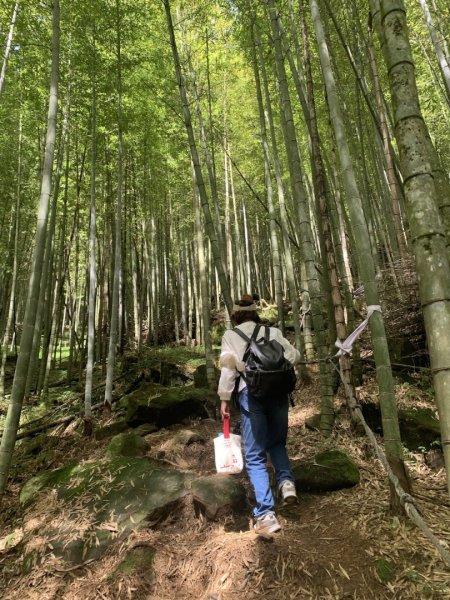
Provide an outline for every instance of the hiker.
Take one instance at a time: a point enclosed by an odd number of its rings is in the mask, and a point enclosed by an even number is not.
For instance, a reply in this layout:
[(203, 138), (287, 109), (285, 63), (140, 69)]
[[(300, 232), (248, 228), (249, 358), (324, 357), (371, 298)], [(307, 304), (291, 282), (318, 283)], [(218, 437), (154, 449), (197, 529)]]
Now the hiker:
[(285, 339), (277, 328), (261, 326), (256, 305), (251, 295), (243, 295), (241, 299), (234, 304), (231, 318), (236, 327), (232, 330), (227, 330), (223, 336), (220, 360), (221, 372), (218, 389), (218, 394), (221, 401), (221, 415), (223, 420), (230, 417), (230, 404), (237, 377), (239, 377), (237, 395), (241, 416), (242, 432), (246, 469), (255, 493), (256, 505), (253, 510), (255, 521), (254, 527), (257, 534), (271, 534), (279, 531), (281, 527), (274, 513), (275, 502), (270, 486), (267, 465), (267, 452), (274, 467), (279, 496), (283, 504), (297, 503), (297, 496), (286, 448), (289, 400), (288, 393), (280, 393), (281, 385), (266, 398), (257, 398), (249, 392), (244, 373), (246, 367), (243, 361), (252, 333), (258, 341), (266, 335), (266, 339), (275, 340), (282, 346), (289, 369), (300, 360), (300, 353)]

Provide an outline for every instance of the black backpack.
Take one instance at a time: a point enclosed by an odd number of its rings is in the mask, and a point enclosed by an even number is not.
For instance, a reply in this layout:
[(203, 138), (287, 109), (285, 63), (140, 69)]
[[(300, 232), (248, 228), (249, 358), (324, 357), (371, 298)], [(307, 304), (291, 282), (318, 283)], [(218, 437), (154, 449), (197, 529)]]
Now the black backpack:
[(296, 383), (296, 375), (292, 364), (285, 358), (283, 346), (277, 340), (270, 340), (270, 328), (265, 326), (264, 337), (257, 339), (261, 326), (257, 324), (250, 338), (237, 328), (232, 329), (249, 344), (242, 359), (245, 364), (245, 370), (241, 375), (246, 383), (251, 397), (261, 401), (275, 401), (292, 393)]

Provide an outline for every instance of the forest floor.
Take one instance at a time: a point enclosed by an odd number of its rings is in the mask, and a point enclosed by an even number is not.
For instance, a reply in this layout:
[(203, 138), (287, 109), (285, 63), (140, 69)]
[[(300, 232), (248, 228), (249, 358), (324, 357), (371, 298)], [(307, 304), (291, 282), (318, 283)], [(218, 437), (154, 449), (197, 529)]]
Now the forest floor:
[[(300, 494), (298, 505), (280, 510), (279, 515), (283, 530), (270, 541), (261, 540), (253, 533), (248, 515), (211, 523), (196, 515), (189, 501), (177, 514), (110, 547), (105, 557), (75, 569), (59, 563), (43, 564), (26, 575), (18, 574), (19, 553), (2, 550), (1, 542), (4, 536), (25, 526), (17, 497), (22, 483), (35, 474), (33, 462), (22, 462), (16, 479), (9, 488), (0, 517), (0, 595), (3, 600), (80, 600), (109, 599), (166, 600), (299, 599), (397, 599), (450, 598), (450, 572), (440, 560), (436, 552), (410, 521), (392, 515), (389, 510), (389, 489), (386, 476), (367, 439), (352, 432), (344, 413), (338, 421), (333, 436), (326, 440), (317, 432), (306, 430), (304, 420), (316, 412), (319, 393), (317, 381), (297, 391), (296, 405), (290, 412), (289, 453), (292, 460), (312, 459), (317, 452), (330, 448), (338, 448), (348, 453), (360, 468), (361, 482), (354, 488), (326, 494)], [(407, 453), (407, 462), (419, 511), (438, 536), (450, 544), (450, 509), (443, 470), (431, 471), (420, 454)], [(203, 434), (209, 441), (188, 446), (182, 455), (169, 457), (174, 465), (204, 475), (214, 473), (213, 440), (220, 428), (219, 422), (204, 420), (190, 423), (190, 428)], [(104, 453), (108, 441), (87, 443), (74, 428), (68, 428), (58, 444), (61, 455), (52, 469), (74, 460), (89, 460)], [(156, 550), (151, 564), (130, 575), (118, 572), (116, 568), (130, 547), (149, 547)], [(430, 399), (411, 387), (397, 386), (399, 404), (414, 401), (430, 406)], [(151, 446), (150, 455), (158, 456), (158, 447), (175, 428), (146, 436)], [(382, 582), (377, 574), (376, 563), (383, 560), (390, 571), (388, 581)], [(365, 386), (362, 400), (376, 396), (376, 384), (369, 381)], [(245, 474), (241, 474), (242, 481), (248, 486)]]

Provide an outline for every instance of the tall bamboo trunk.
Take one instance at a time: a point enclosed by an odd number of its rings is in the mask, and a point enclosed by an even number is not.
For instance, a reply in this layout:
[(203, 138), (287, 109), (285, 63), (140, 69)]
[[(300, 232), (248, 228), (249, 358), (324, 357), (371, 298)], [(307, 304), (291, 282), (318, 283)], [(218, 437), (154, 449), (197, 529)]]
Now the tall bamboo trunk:
[[(318, 5), (316, 0), (310, 0), (310, 8), (318, 46), (319, 54), (329, 105), (331, 123), (334, 131), (348, 205), (353, 236), (358, 249), (357, 258), (358, 270), (364, 286), (367, 305), (379, 306), (379, 297), (375, 277), (375, 269), (369, 242), (369, 235), (362, 207), (361, 198), (353, 168), (337, 91)], [(403, 461), (403, 457), (390, 361), (383, 319), (380, 312), (374, 311), (369, 321), (369, 325), (372, 336), (377, 373), (384, 435), (387, 457), (394, 471), (408, 490), (409, 486)], [(391, 504), (393, 508), (400, 510), (395, 493), (391, 490)]]
[[(244, 279), (244, 255), (242, 246), (241, 235), (235, 187), (234, 182), (234, 174), (232, 162), (230, 158), (229, 170), (230, 186), (231, 190), (232, 206), (234, 229), (233, 236), (234, 242), (234, 249), (236, 272), (236, 285), (238, 290), (245, 290)], [(227, 315), (228, 319), (229, 321), (229, 315)]]
[[(202, 327), (202, 335), (205, 349), (206, 367), (206, 374), (209, 388), (214, 389), (216, 386), (216, 382), (214, 364), (214, 357), (212, 345), (210, 317), (210, 297), (207, 278), (207, 266), (205, 252), (203, 230), (201, 219), (201, 214), (197, 190), (195, 184), (193, 199), (194, 204), (195, 226), (195, 233), (197, 250), (199, 281), (199, 299), (201, 299), (199, 309)], [(195, 171), (193, 174), (195, 183)]]
[[(192, 64), (190, 51), (188, 51), (188, 59), (190, 74), (192, 82), (192, 86), (194, 93), (200, 137), (204, 158), (207, 170), (210, 187), (214, 210), (214, 224), (219, 246), (222, 252), (224, 251), (221, 227), (220, 222), (219, 203), (215, 168), (214, 155), (210, 150), (201, 107), (200, 98), (195, 73)], [(210, 114), (211, 121), (211, 104), (209, 84), (208, 78), (208, 103)], [(225, 259), (222, 255), (222, 261)]]
[(8, 351), (8, 347), (11, 337), (14, 313), (14, 308), (16, 300), (16, 294), (18, 263), (19, 239), (20, 209), (21, 204), (22, 164), (22, 113), (21, 111), (19, 122), (18, 156), (17, 171), (17, 176), (16, 199), (14, 218), (14, 246), (13, 265), (10, 294), (8, 305), (8, 310), (6, 323), (2, 341), (1, 352), (0, 383), (0, 399), (4, 399), (5, 385), (5, 370)]
[(270, 161), (269, 147), (267, 137), (264, 107), (263, 103), (260, 78), (255, 47), (255, 40), (252, 38), (252, 59), (260, 120), (261, 138), (263, 150), (265, 179), (267, 199), (267, 204), (269, 212), (270, 237), (271, 241), (275, 288), (275, 295), (278, 314), (278, 319), (282, 333), (285, 334), (284, 319), (283, 294), (281, 272), (281, 263), (277, 230), (275, 207), (274, 205)]
[(283, 57), (282, 45), (277, 24), (278, 16), (273, 0), (264, 0), (269, 7), (275, 52), (275, 60), (280, 93), (280, 114), (288, 161), (293, 199), (299, 218), (302, 259), (305, 267), (306, 280), (311, 299), (311, 306), (312, 318), (315, 330), (319, 358), (321, 397), (321, 429), (324, 434), (330, 434), (334, 420), (333, 393), (331, 386), (330, 369), (327, 361), (329, 346), (322, 311), (322, 305), (323, 301), (315, 261), (316, 260), (310, 214), (303, 178), (303, 172), (288, 85)]
[(94, 69), (94, 79), (92, 89), (92, 99), (91, 152), (91, 177), (90, 200), (89, 248), (89, 263), (88, 267), (89, 275), (88, 320), (88, 333), (87, 356), (85, 387), (84, 414), (85, 425), (84, 428), (84, 434), (88, 436), (92, 434), (92, 385), (94, 364), (95, 348), (95, 312), (97, 285), (96, 260), (96, 170), (97, 148), (96, 139), (97, 135), (96, 118), (96, 85), (95, 80), (96, 74)]
[(292, 315), (294, 327), (295, 344), (301, 355), (302, 360), (298, 367), (299, 376), (304, 382), (310, 378), (306, 367), (303, 362), (304, 356), (309, 353), (309, 358), (313, 359), (314, 349), (311, 342), (306, 347), (301, 332), (300, 308), (298, 298), (298, 291), (296, 283), (296, 278), (294, 270), (294, 264), (289, 237), (289, 220), (286, 207), (284, 188), (273, 115), (267, 75), (258, 29), (255, 26), (255, 42), (257, 47), (258, 57), (264, 91), (266, 115), (270, 131), (271, 146), (277, 190), (277, 195), (280, 214), (280, 219), (287, 284), (292, 311)]
[[(75, 216), (66, 250), (65, 251), (66, 238), (65, 240), (68, 206), (69, 184), (70, 144), (66, 143), (66, 154), (65, 177), (63, 203), (63, 211), (60, 219), (59, 240), (59, 255), (57, 271), (57, 278), (56, 287), (54, 293), (53, 308), (51, 316), (51, 328), (47, 351), (47, 359), (43, 365), (44, 369), (43, 376), (41, 367), (42, 383), (41, 394), (44, 399), (48, 397), (49, 378), (52, 365), (56, 360), (55, 355), (58, 343), (58, 336), (62, 319), (61, 314), (61, 310), (63, 306), (64, 288), (64, 283), (69, 267), (71, 249), (75, 232), (75, 224), (77, 220), (77, 211)], [(63, 340), (63, 335), (61, 335), (60, 348)]]
[(6, 73), (7, 64), (12, 44), (13, 37), (14, 33), (15, 24), (19, 7), (19, 1), (17, 0), (15, 3), (11, 20), (10, 27), (6, 43), (5, 54), (4, 52), (2, 67), (0, 74), (0, 97), (1, 97), (4, 85)]
[[(318, 206), (318, 218), (320, 218), (321, 231), (325, 248), (328, 275), (330, 284), (331, 300), (334, 313), (333, 317), (336, 327), (337, 338), (341, 341), (345, 340), (347, 336), (347, 328), (345, 318), (344, 305), (340, 289), (339, 277), (337, 269), (329, 213), (329, 208), (332, 203), (331, 192), (328, 183), (321, 151), (320, 139), (317, 121), (315, 99), (310, 57), (309, 33), (307, 27), (303, 6), (301, 4), (301, 27), (303, 43), (303, 52), (306, 88), (306, 100), (308, 108), (308, 114), (304, 117), (309, 120), (309, 129), (311, 141), (312, 169), (313, 185)], [(342, 372), (345, 380), (344, 388), (354, 394), (352, 382), (351, 361), (349, 356), (344, 354), (340, 359)]]
[(410, 49), (405, 7), (402, 0), (381, 2), (381, 25), (385, 40), (384, 51), (394, 109), (395, 132), (405, 184), (405, 196), (411, 229), (411, 238), (415, 257), (421, 303), (423, 310), (436, 398), (440, 419), (441, 436), (446, 468), (448, 489), (450, 494), (450, 409), (447, 392), (450, 388), (450, 343), (448, 333), (450, 329), (450, 267), (445, 245), (445, 234), (438, 210), (437, 195), (430, 159), (433, 151), (430, 146), (429, 135), (422, 117), (416, 83), (413, 57)]
[(369, 42), (368, 46), (370, 59), (370, 64), (374, 86), (374, 91), (378, 112), (383, 144), (386, 172), (392, 204), (392, 210), (400, 257), (404, 259), (407, 255), (406, 243), (401, 214), (401, 199), (403, 195), (403, 190), (399, 183), (396, 172), (393, 151), (385, 113), (384, 104), (378, 73), (373, 42), (372, 27), (369, 27)]
[(118, 95), (117, 114), (118, 138), (117, 183), (117, 195), (115, 217), (114, 267), (113, 284), (110, 318), (110, 327), (107, 366), (105, 390), (104, 403), (106, 413), (110, 414), (112, 406), (112, 393), (114, 374), (114, 370), (119, 331), (119, 302), (121, 274), (121, 247), (122, 225), (122, 191), (123, 169), (123, 144), (122, 121), (122, 76), (121, 51), (120, 0), (116, 0), (117, 22), (117, 91)]
[[(424, 131), (427, 138), (427, 147), (429, 151), (429, 156), (436, 189), (436, 194), (441, 220), (446, 238), (447, 250), (450, 258), (450, 182), (446, 173), (441, 164), (440, 158), (431, 140), (428, 129), (425, 127)], [(383, 52), (386, 52), (385, 47), (387, 43), (384, 30), (381, 25), (381, 21), (380, 0), (369, 0), (371, 16), (371, 20), (378, 35)], [(403, 178), (405, 179), (404, 173)]]
[(426, 0), (420, 0), (424, 13), (431, 39), (435, 50), (439, 65), (449, 106), (450, 108), (450, 65), (448, 59), (443, 50), (439, 41), (438, 37), (428, 5)]
[(184, 80), (181, 69), (177, 46), (174, 31), (169, 0), (164, 0), (168, 29), (181, 101), (182, 106), (183, 118), (188, 137), (191, 157), (195, 173), (198, 190), (200, 195), (205, 222), (205, 229), (211, 244), (211, 248), (214, 258), (214, 263), (219, 277), (222, 293), (227, 309), (231, 313), (233, 303), (227, 278), (222, 261), (222, 254), (212, 219), (205, 185), (193, 130), (191, 114)]
[(0, 497), (4, 494), (20, 419), (30, 356), (33, 340), (35, 318), (39, 296), (40, 280), (44, 255), (49, 203), (51, 190), (56, 130), (58, 99), (59, 65), (60, 21), (60, 13), (59, 0), (53, 0), (51, 80), (44, 162), (34, 248), (32, 260), (31, 273), (19, 353), (5, 425), (0, 447)]
[[(61, 173), (64, 155), (65, 138), (67, 133), (69, 116), (70, 98), (70, 90), (67, 99), (66, 107), (60, 139), (56, 169), (53, 188), (53, 196), (49, 224), (46, 236), (46, 244), (41, 279), (39, 299), (35, 320), (35, 327), (32, 350), (30, 358), (25, 394), (26, 398), (33, 388), (35, 393), (40, 394), (39, 381), (38, 375), (41, 370), (42, 365), (46, 365), (46, 354), (44, 350), (44, 346), (49, 347), (44, 335), (44, 342), (41, 346), (42, 327), (45, 317), (44, 312), (52, 304), (49, 294), (49, 281), (52, 277), (53, 254), (54, 238)], [(42, 348), (41, 364), (38, 370), (39, 360), (39, 354)]]

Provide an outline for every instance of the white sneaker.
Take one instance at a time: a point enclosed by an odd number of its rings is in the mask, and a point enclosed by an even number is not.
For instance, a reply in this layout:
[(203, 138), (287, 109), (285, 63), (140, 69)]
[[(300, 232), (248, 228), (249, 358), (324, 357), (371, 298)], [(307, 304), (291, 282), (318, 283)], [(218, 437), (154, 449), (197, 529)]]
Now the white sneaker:
[(281, 527), (276, 517), (273, 513), (267, 513), (261, 517), (256, 520), (254, 527), (256, 534), (261, 535), (268, 535), (280, 531)]
[(290, 480), (286, 480), (279, 486), (279, 492), (283, 505), (294, 504), (298, 502), (298, 496), (297, 498), (295, 483)]

